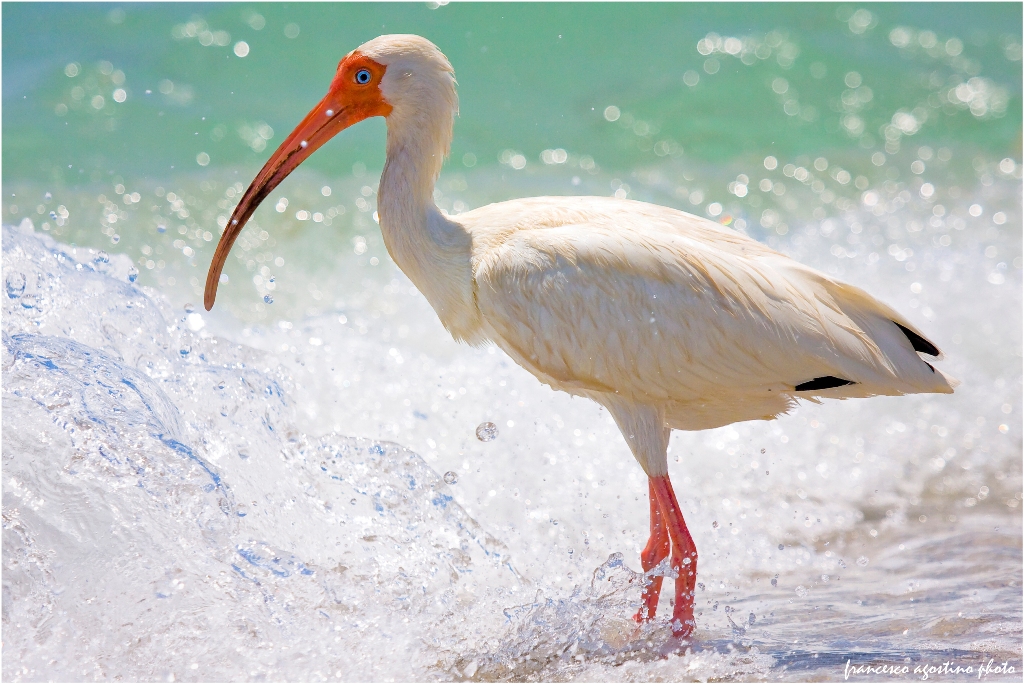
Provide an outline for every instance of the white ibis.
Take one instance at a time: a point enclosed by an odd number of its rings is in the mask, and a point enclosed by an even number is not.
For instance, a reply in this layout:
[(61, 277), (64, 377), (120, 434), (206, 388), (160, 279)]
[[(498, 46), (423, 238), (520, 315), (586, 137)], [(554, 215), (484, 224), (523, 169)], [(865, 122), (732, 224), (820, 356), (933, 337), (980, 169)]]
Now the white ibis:
[[(454, 339), (478, 346), (491, 341), (551, 388), (592, 399), (609, 411), (649, 480), (651, 535), (640, 561), (646, 573), (668, 557), (675, 576), (673, 631), (682, 637), (692, 633), (698, 555), (669, 479), (666, 455), (671, 429), (701, 430), (747, 420), (775, 418), (793, 408), (797, 400), (952, 392), (956, 382), (921, 358), (941, 354), (909, 321), (860, 289), (831, 278), (717, 223), (670, 208), (604, 197), (537, 197), (493, 204), (455, 216), (444, 215), (433, 203), (433, 188), (449, 150), (458, 103), (453, 68), (433, 43), (415, 35), (386, 35), (367, 42), (341, 60), (327, 94), (275, 151), (238, 203), (218, 245), (206, 282), (205, 307), (213, 306), (222, 269), (233, 242), (262, 200), (305, 159), (338, 132), (368, 117), (384, 116), (387, 124), (386, 160), (378, 192), (379, 225), (390, 256), (424, 295)], [(645, 586), (637, 621), (654, 617), (663, 578), (658, 575)]]

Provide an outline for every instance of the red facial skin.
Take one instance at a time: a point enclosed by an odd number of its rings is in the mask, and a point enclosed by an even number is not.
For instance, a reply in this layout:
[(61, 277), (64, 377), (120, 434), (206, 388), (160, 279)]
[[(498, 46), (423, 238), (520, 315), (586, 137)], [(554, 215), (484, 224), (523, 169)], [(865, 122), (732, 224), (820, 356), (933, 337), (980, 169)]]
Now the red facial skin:
[[(221, 237), (210, 266), (205, 289), (204, 305), (207, 310), (213, 309), (221, 273), (232, 245), (258, 206), (289, 174), (322, 145), (345, 128), (373, 116), (388, 116), (392, 109), (381, 93), (380, 86), (386, 67), (357, 52), (352, 52), (341, 61), (327, 94), (307, 115), (276, 150), (252, 182), (235, 208)], [(370, 79), (365, 83), (359, 83), (356, 76), (363, 70), (369, 71)]]

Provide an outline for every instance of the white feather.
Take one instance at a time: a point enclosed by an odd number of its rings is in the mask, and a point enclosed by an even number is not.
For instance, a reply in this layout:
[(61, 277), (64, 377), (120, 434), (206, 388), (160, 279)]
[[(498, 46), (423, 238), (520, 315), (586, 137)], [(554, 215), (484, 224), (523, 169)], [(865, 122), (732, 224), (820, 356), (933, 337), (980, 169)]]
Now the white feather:
[[(836, 281), (730, 229), (676, 210), (638, 202), (596, 197), (543, 197), (492, 204), (454, 217), (446, 217), (433, 205), (432, 190), (451, 141), (452, 122), (458, 106), (452, 67), (432, 43), (416, 36), (382, 37), (358, 49), (388, 67), (381, 90), (394, 109), (388, 120), (388, 156), (379, 191), (380, 225), (389, 253), (429, 301), (454, 337), (477, 345), (491, 340), (539, 379), (554, 388), (593, 399), (610, 409), (642, 467), (652, 476), (666, 473), (667, 428), (698, 430), (745, 420), (773, 418), (793, 408), (797, 398), (843, 398), (951, 391), (956, 382), (924, 362), (897, 323), (923, 337), (906, 319), (858, 288)], [(853, 383), (827, 389), (797, 392), (798, 385), (827, 375)]]

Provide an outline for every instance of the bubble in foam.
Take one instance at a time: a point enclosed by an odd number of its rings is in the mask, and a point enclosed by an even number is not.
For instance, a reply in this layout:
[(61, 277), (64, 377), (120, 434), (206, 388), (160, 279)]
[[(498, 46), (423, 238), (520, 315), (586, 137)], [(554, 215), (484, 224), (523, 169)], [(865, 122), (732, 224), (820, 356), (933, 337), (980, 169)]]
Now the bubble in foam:
[(6, 288), (8, 297), (12, 299), (20, 297), (24, 291), (26, 286), (26, 278), (21, 272), (11, 272), (6, 279)]
[(492, 441), (498, 437), (498, 429), (494, 422), (484, 422), (477, 426), (475, 433), (479, 441), (486, 442)]

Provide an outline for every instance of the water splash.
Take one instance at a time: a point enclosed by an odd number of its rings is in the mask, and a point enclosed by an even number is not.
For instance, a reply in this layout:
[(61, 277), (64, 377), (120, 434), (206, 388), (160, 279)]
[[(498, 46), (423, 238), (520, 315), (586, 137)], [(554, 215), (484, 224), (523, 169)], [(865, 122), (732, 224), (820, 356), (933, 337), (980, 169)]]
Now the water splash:
[(484, 422), (477, 426), (475, 433), (478, 440), (482, 442), (490, 442), (497, 438), (498, 434), (497, 426), (492, 422)]
[[(644, 534), (641, 480), (621, 476), (614, 489), (598, 476), (581, 489), (541, 481), (557, 472), (565, 483), (590, 471), (566, 453), (605, 458), (587, 437), (606, 428), (566, 409), (570, 400), (548, 393), (483, 349), (461, 370), (420, 361), (405, 366), (410, 404), (429, 409), (438, 375), (458, 382), (439, 388), (447, 402), (463, 395), (446, 387), (463, 385), (471, 402), (493, 390), (472, 380), (493, 377), (516, 387), (509, 404), (493, 409), (513, 413), (529, 400), (551, 425), (568, 420), (566, 436), (517, 434), (517, 450), (489, 455), (490, 472), (465, 468), (464, 490), (484, 493), (464, 506), (424, 458), (396, 444), (303, 432), (311, 391), (339, 376), (300, 370), (332, 368), (349, 380), (385, 362), (378, 343), (358, 347), (360, 314), (354, 309), (350, 340), (318, 318), (249, 338), (277, 349), (292, 336), (333, 342), (311, 346), (273, 372), (267, 354), (216, 337), (132, 283), (130, 265), (117, 254), (98, 264), (92, 251), (58, 244), (23, 227), (4, 231), (4, 272), (25, 274), (24, 295), (4, 299), (5, 502), (6, 578), (10, 578), (8, 662), (58, 679), (76, 676), (51, 663), (103, 663), (111, 676), (141, 679), (184, 675), (171, 651), (198, 648), (195, 634), (204, 634), (198, 674), (205, 678), (307, 678), (315, 671), (365, 678), (567, 678), (652, 677), (672, 666), (698, 678), (825, 666), (812, 653), (842, 653), (839, 641), (794, 655), (790, 644), (832, 631), (843, 644), (859, 638), (880, 606), (908, 621), (917, 604), (892, 605), (892, 577), (924, 578), (931, 559), (946, 558), (941, 581), (949, 581), (947, 548), (985, 541), (966, 520), (950, 531), (940, 528), (903, 554), (894, 546), (906, 523), (899, 516), (929, 484), (919, 476), (907, 492), (871, 483), (878, 492), (860, 512), (861, 490), (829, 489), (829, 474), (849, 466), (834, 460), (813, 471), (821, 482), (804, 490), (799, 465), (788, 464), (769, 494), (751, 458), (767, 459), (759, 437), (745, 453), (729, 454), (745, 426), (687, 437), (703, 450), (722, 451), (724, 458), (686, 468), (716, 500), (713, 510), (684, 495), (681, 501), (704, 550), (697, 631), (689, 644), (672, 640), (666, 603), (653, 624), (632, 624), (643, 578), (613, 548)], [(970, 623), (969, 633), (1012, 633), (1011, 589), (985, 589), (985, 605), (1003, 606)], [(943, 488), (973, 487), (974, 510), (1007, 499), (994, 478), (982, 491), (971, 480), (982, 468), (1003, 471), (1006, 454), (991, 446), (991, 458)], [(517, 521), (511, 502), (524, 501), (522, 532), (503, 527), (512, 550), (474, 519), (492, 501)], [(983, 563), (964, 558), (955, 581), (994, 588), (1005, 567), (986, 553)], [(429, 412), (408, 424), (455, 434), (460, 418)], [(533, 451), (547, 462), (532, 478), (504, 461)], [(412, 655), (401, 663), (366, 651), (366, 644), (399, 646)], [(871, 544), (871, 566), (851, 571), (844, 561)], [(121, 644), (132, 642), (140, 658), (109, 658)], [(824, 623), (807, 619), (825, 602), (833, 607)], [(989, 551), (1007, 542), (986, 523)], [(86, 644), (68, 637), (84, 630), (101, 636)], [(34, 628), (55, 612), (65, 616), (47, 630)], [(529, 550), (536, 539), (553, 540), (547, 553)], [(109, 602), (101, 612), (86, 608), (95, 595)], [(616, 494), (635, 490), (636, 500), (616, 504)], [(984, 652), (1011, 654), (999, 639)], [(575, 515), (569, 492), (588, 502)], [(948, 612), (961, 598), (954, 592), (939, 609)], [(747, 493), (749, 506), (730, 500), (736, 490)], [(719, 485), (714, 469), (737, 473)], [(928, 627), (927, 635), (951, 628), (945, 621)], [(912, 444), (891, 453), (927, 453)], [(825, 454), (836, 442), (805, 448)], [(532, 503), (548, 490), (559, 500)], [(803, 420), (830, 420), (824, 409)], [(161, 636), (139, 644), (139, 631)], [(907, 434), (892, 422), (891, 440)], [(410, 430), (403, 440), (428, 442)], [(184, 611), (203, 624), (179, 620)], [(907, 657), (927, 658), (922, 646)], [(499, 485), (492, 472), (511, 474)]]
[[(47, 655), (54, 649), (71, 649), (63, 663), (73, 668), (131, 642), (139, 658), (107, 663), (109, 675), (143, 680), (188, 674), (167, 650), (194, 646), (196, 624), (179, 619), (182, 611), (203, 616), (204, 650), (220, 656), (203, 661), (202, 678), (229, 678), (235, 673), (258, 671), (273, 677), (302, 677), (312, 657), (334, 670), (373, 679), (417, 671), (423, 676), (437, 665), (436, 654), (417, 645), (425, 625), (440, 625), (465, 591), (490, 598), (459, 611), (483, 625), (494, 601), (509, 601), (524, 585), (505, 549), (455, 502), (445, 483), (417, 455), (397, 445), (330, 435), (315, 440), (295, 432), (284, 379), (254, 369), (255, 352), (225, 348), (224, 342), (173, 324), (169, 306), (104, 273), (77, 268), (76, 254), (48, 239), (4, 228), (4, 267), (38, 275), (41, 306), (37, 312), (6, 304), (3, 343), (5, 441), (4, 538), (14, 544), (5, 555), (5, 654), (5, 676), (16, 679), (22, 668), (75, 675)], [(366, 638), (399, 642), (411, 659), (398, 667), (358, 646)], [(66, 615), (43, 632), (25, 627), (56, 611)], [(103, 611), (80, 611), (97, 596), (105, 596)], [(86, 643), (66, 636), (83, 630), (96, 635)], [(429, 630), (457, 641), (458, 630)], [(312, 642), (325, 644), (314, 656), (307, 648)], [(160, 636), (139, 643), (138, 633)], [(192, 348), (186, 359), (176, 351)], [(267, 651), (267, 640), (281, 644)]]

